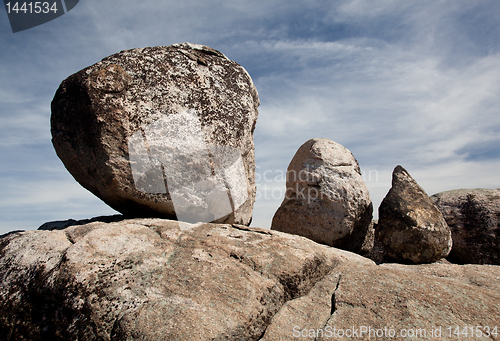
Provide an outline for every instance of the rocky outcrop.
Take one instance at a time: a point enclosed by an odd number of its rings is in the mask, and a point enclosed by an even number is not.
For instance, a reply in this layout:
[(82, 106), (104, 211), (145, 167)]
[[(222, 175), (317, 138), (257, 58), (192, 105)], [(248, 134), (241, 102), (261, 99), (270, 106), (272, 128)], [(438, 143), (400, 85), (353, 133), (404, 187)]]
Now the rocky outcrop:
[(290, 163), (287, 170), (286, 193), (283, 202), (273, 217), (271, 229), (303, 236), (320, 243), (355, 252), (363, 252), (362, 247), (365, 241), (372, 216), (372, 204), (358, 164), (352, 153), (343, 146), (328, 139), (320, 138), (309, 140), (300, 147)]
[[(368, 329), (362, 334), (361, 326), (370, 327), (373, 333), (410, 330), (425, 329), (429, 340), (431, 331), (440, 327), (443, 336), (448, 335), (448, 326), (497, 326), (500, 309), (500, 266), (434, 264), (415, 266), (391, 264), (378, 265), (356, 254), (318, 244), (303, 237), (235, 224), (202, 224), (194, 225), (159, 219), (129, 219), (108, 223), (97, 220), (86, 224), (75, 224), (65, 229), (50, 231), (44, 230), (12, 233), (0, 239), (0, 334), (7, 340), (260, 340), (288, 340), (298, 337), (323, 335), (327, 340), (332, 332), (337, 337), (354, 327), (361, 340), (373, 339)], [(392, 340), (405, 339), (397, 334)]]
[(137, 217), (158, 216), (192, 222), (221, 222), (250, 224), (255, 196), (255, 164), (253, 134), (257, 118), (258, 94), (248, 73), (238, 64), (230, 60), (221, 53), (206, 46), (185, 43), (164, 47), (151, 47), (122, 51), (72, 75), (62, 82), (52, 101), (51, 128), (54, 148), (66, 167), (78, 182), (113, 208), (126, 215)]
[(453, 247), (448, 258), (450, 261), (465, 264), (493, 264), (500, 265), (500, 189), (460, 189), (439, 193), (431, 196), (438, 208), (442, 213), (451, 230), (453, 241)]
[(431, 263), (448, 256), (452, 246), (451, 232), (440, 212), (426, 193), (402, 166), (398, 166), (393, 170), (392, 186), (379, 208), (379, 219), (376, 229), (376, 240), (384, 246), (386, 258), (397, 262), (418, 264), (423, 263)]
[(304, 238), (261, 229), (248, 228), (242, 225), (193, 225), (158, 219), (131, 219), (113, 223), (94, 222), (83, 225), (76, 224), (63, 230), (22, 232), (9, 235), (1, 240), (0, 253), (0, 294), (2, 298), (0, 310), (0, 335), (9, 335), (11, 339), (57, 339), (72, 340), (111, 339), (115, 340), (136, 339), (165, 340), (258, 339), (275, 314), (285, 302), (303, 296), (330, 271), (338, 265), (347, 261), (371, 263), (358, 256), (319, 245)]
[[(266, 341), (299, 339), (316, 340), (343, 340), (347, 339), (364, 340), (440, 340), (456, 340), (457, 326), (461, 338), (479, 338), (480, 332), (487, 331), (491, 339), (498, 340), (500, 335), (498, 324), (498, 314), (500, 310), (500, 295), (496, 288), (500, 283), (500, 266), (463, 266), (442, 264), (418, 265), (385, 264), (377, 266), (372, 264), (351, 263), (347, 262), (337, 267), (315, 285), (307, 295), (287, 302), (273, 318), (262, 339)], [(479, 326), (472, 331), (464, 326)]]

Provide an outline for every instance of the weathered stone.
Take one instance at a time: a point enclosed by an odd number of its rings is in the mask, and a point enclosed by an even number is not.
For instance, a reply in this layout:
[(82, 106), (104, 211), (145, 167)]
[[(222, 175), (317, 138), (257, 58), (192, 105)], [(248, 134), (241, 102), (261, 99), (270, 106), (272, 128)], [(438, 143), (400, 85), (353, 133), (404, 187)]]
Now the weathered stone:
[(375, 236), (375, 228), (378, 222), (378, 220), (372, 220), (369, 225), (366, 234), (366, 236), (362, 245), (361, 249), (359, 253), (360, 254), (366, 257), (366, 253), (367, 254), (374, 248)]
[(379, 220), (376, 230), (376, 239), (381, 242), (386, 250), (386, 256), (392, 260), (405, 263), (430, 263), (446, 257), (450, 252), (452, 245), (451, 233), (441, 213), (426, 193), (402, 166), (398, 166), (393, 170), (392, 186), (379, 208)]
[(126, 215), (139, 217), (156, 216), (188, 221), (250, 223), (255, 195), (255, 164), (253, 134), (258, 114), (258, 94), (248, 73), (239, 65), (217, 51), (205, 46), (184, 43), (165, 47), (143, 48), (123, 51), (107, 58), (63, 80), (52, 102), (51, 126), (54, 146), (65, 166), (78, 182), (113, 208)]
[[(500, 311), (500, 295), (496, 287), (500, 284), (500, 266), (465, 266), (440, 264), (418, 265), (385, 264), (377, 266), (372, 264), (344, 263), (333, 270), (313, 287), (307, 295), (287, 302), (273, 318), (261, 340), (270, 341), (298, 339), (317, 340), (342, 340), (346, 339), (367, 340), (427, 340), (436, 339), (451, 340), (456, 339), (453, 333), (458, 325), (463, 331), (463, 326), (491, 326), (490, 333), (498, 324), (498, 318)], [(491, 339), (499, 340), (499, 333)], [(469, 337), (473, 338), (469, 328)], [(441, 335), (437, 334), (441, 329)]]
[(500, 265), (500, 189), (461, 189), (439, 193), (431, 196), (439, 210), (441, 211), (447, 223), (451, 230), (453, 241), (453, 246), (448, 259), (453, 262), (475, 264), (493, 264)]
[[(91, 223), (74, 225), (63, 230), (21, 232), (10, 234), (0, 239), (0, 335), (9, 340), (286, 340), (295, 339), (298, 332), (309, 334), (323, 329), (323, 339), (332, 339), (325, 333), (364, 326), (374, 329), (426, 329), (427, 336), (413, 339), (431, 339), (431, 329), (441, 328), (442, 338), (447, 339), (448, 326), (497, 326), (500, 309), (500, 267), (492, 265), (453, 265), (441, 264), (421, 265), (377, 264), (356, 254), (318, 244), (308, 239), (279, 232), (233, 224), (206, 224), (194, 225), (159, 219), (131, 219), (105, 224), (98, 219)], [(366, 340), (375, 338), (366, 333), (357, 339)], [(399, 336), (389, 339), (400, 340), (406, 339)]]
[(94, 222), (83, 225), (76, 224), (64, 230), (22, 232), (9, 235), (0, 240), (0, 335), (9, 335), (8, 339), (120, 340), (137, 339), (160, 340), (258, 339), (274, 315), (285, 302), (304, 295), (336, 265), (349, 261), (366, 263), (371, 261), (345, 251), (335, 250), (301, 237), (240, 225), (220, 225), (212, 224), (194, 225), (157, 219), (133, 219), (110, 223)]
[(290, 163), (287, 172), (286, 193), (283, 202), (273, 217), (271, 229), (303, 236), (320, 243), (355, 252), (362, 252), (362, 247), (365, 241), (372, 216), (372, 204), (357, 161), (349, 150), (337, 143), (323, 138), (309, 140), (301, 146)]

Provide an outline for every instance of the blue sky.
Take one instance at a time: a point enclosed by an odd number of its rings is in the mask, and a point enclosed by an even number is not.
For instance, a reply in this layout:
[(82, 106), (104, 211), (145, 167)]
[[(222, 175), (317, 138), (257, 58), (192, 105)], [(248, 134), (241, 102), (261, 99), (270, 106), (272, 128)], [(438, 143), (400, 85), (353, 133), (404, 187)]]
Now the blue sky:
[(82, 0), (72, 11), (46, 24), (13, 34), (4, 9), (0, 17), (0, 234), (17, 229), (35, 229), (46, 221), (85, 218), (116, 213), (76, 182), (56, 156), (50, 140), (50, 103), (56, 90), (63, 79), (109, 55), (125, 49), (188, 42), (207, 45), (219, 50), (246, 68), (259, 91), (261, 106), (255, 137), (258, 186), (258, 199), (255, 205), (253, 226), (269, 227), (274, 213), (282, 201), (285, 186), (282, 175), (299, 146), (310, 138), (325, 137), (342, 144), (352, 151), (359, 162), (374, 204), (375, 212), (391, 185), (391, 172), (400, 163), (430, 195), (441, 191), (460, 188), (499, 188), (500, 182), (500, 3), (496, 1), (368, 1), (220, 0), (148, 1), (110, 0), (104, 1)]

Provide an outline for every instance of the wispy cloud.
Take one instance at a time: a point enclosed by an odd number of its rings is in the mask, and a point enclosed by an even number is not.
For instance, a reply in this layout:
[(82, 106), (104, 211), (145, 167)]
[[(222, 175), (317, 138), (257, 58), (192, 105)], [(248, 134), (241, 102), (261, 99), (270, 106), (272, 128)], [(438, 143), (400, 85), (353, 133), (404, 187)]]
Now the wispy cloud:
[(0, 234), (16, 229), (35, 229), (47, 221), (71, 219), (82, 219), (89, 218), (89, 214), (93, 216), (114, 214), (118, 213), (107, 206), (89, 192), (82, 188), (78, 183), (68, 176), (63, 175), (57, 179), (49, 180), (45, 179), (40, 181), (26, 177), (21, 181), (16, 177), (1, 177), (0, 184), (5, 194), (0, 197), (0, 214), (2, 218), (0, 222)]
[[(472, 64), (459, 69), (442, 68), (439, 61), (431, 56), (424, 58), (406, 53), (395, 46), (375, 47), (359, 46), (354, 41), (350, 47), (345, 42), (341, 51), (351, 51), (347, 56), (339, 59), (333, 51), (338, 51), (339, 43), (301, 43), (291, 52), (289, 43), (280, 52), (288, 59), (292, 53), (304, 65), (290, 74), (279, 74), (261, 77), (256, 82), (267, 91), (261, 109), (261, 133), (283, 137), (293, 131), (300, 135), (306, 135), (313, 131), (319, 135), (334, 135), (344, 143), (356, 145), (360, 141), (375, 146), (379, 145), (383, 147), (380, 151), (381, 156), (391, 150), (404, 149), (404, 153), (426, 153), (425, 158), (438, 161), (443, 158), (456, 157), (455, 151), (472, 141), (491, 137), (498, 129), (499, 118), (494, 113), (500, 101), (496, 95), (500, 90), (500, 54), (479, 58)], [(333, 52), (320, 55), (323, 65), (314, 67), (319, 51), (331, 50)], [(432, 156), (424, 150), (431, 143)], [(438, 148), (441, 143), (447, 147), (442, 150)], [(394, 139), (398, 141), (398, 145), (393, 144)], [(273, 51), (278, 45), (272, 45)]]

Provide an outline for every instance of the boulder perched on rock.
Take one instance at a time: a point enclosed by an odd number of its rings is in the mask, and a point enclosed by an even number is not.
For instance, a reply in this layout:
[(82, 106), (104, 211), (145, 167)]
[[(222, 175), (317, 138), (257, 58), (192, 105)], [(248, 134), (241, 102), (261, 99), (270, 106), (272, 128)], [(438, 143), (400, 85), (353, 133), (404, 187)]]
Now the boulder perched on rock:
[[(98, 218), (87, 224), (76, 222), (66, 229), (50, 231), (44, 230), (12, 233), (0, 239), (0, 335), (9, 340), (284, 340), (321, 336), (329, 340), (350, 328), (370, 327), (377, 333), (387, 327), (399, 332), (403, 329), (425, 329), (428, 334), (418, 339), (432, 339), (430, 330), (440, 328), (445, 340), (448, 326), (498, 326), (500, 267), (491, 265), (453, 265), (439, 264), (412, 266), (393, 264), (380, 265), (353, 253), (318, 244), (305, 238), (284, 233), (234, 224), (187, 224), (161, 219), (126, 219), (109, 223), (103, 222), (117, 220)], [(374, 339), (367, 328), (358, 338), (362, 340)], [(404, 340), (398, 335), (393, 340)]]
[(258, 114), (258, 94), (249, 75), (242, 67), (219, 52), (206, 46), (184, 43), (165, 47), (151, 47), (122, 51), (72, 75), (62, 82), (52, 102), (51, 129), (55, 150), (69, 171), (80, 184), (119, 212), (133, 217), (156, 216), (192, 222), (222, 222), (250, 224), (255, 194), (255, 164), (253, 134)]
[(402, 166), (397, 166), (393, 171), (391, 188), (379, 207), (379, 219), (376, 229), (376, 239), (383, 244), (388, 258), (395, 261), (405, 263), (430, 263), (446, 257), (450, 252), (452, 245), (451, 233), (441, 213), (426, 193)]
[(320, 243), (355, 252), (363, 252), (362, 247), (365, 241), (372, 217), (372, 203), (357, 161), (349, 150), (339, 144), (328, 139), (319, 138), (309, 140), (300, 147), (293, 158), (287, 170), (286, 193), (283, 202), (273, 217), (271, 229), (303, 236)]
[(439, 210), (441, 211), (447, 223), (451, 230), (453, 241), (453, 246), (448, 259), (453, 262), (475, 264), (493, 264), (500, 265), (500, 189), (461, 189), (443, 192), (431, 196)]

